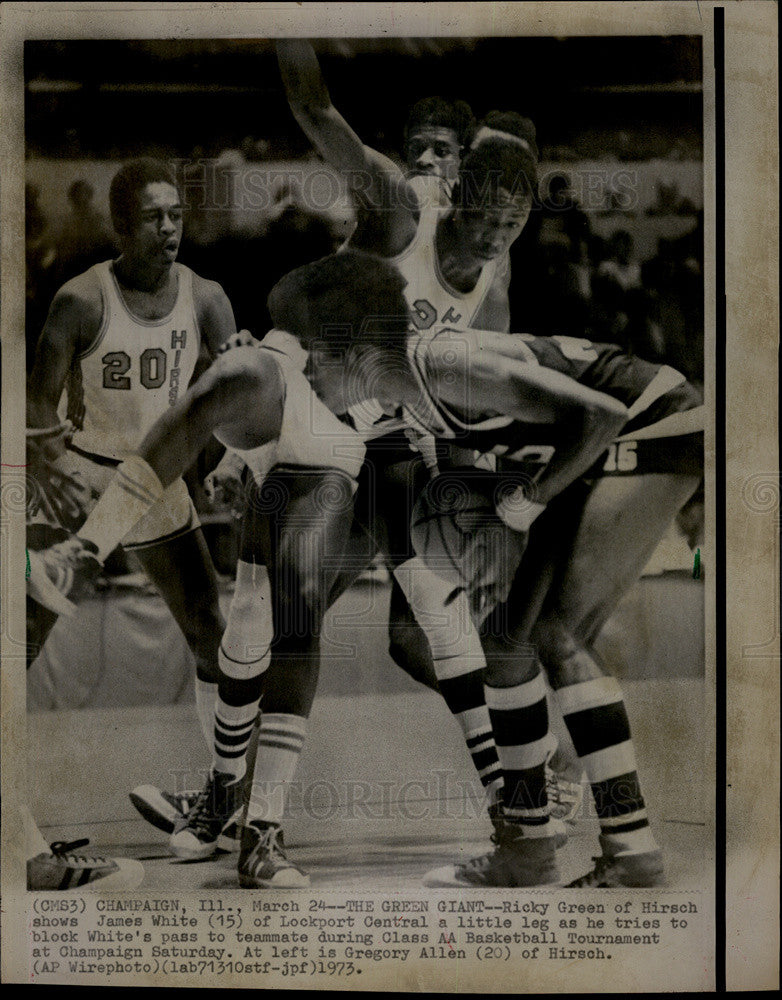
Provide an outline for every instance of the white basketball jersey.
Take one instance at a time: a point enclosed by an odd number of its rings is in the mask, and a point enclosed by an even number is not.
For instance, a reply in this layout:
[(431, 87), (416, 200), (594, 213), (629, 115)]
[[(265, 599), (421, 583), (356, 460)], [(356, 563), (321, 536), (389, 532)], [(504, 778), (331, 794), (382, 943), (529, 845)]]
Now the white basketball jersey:
[(76, 428), (72, 443), (80, 451), (118, 461), (135, 452), (146, 434), (159, 417), (186, 392), (199, 356), (200, 338), (192, 291), (192, 271), (178, 263), (174, 264), (178, 287), (175, 303), (168, 315), (160, 320), (144, 320), (133, 315), (122, 297), (111, 261), (96, 264), (91, 270), (99, 280), (103, 306), (103, 317), (98, 335), (87, 350), (74, 358), (60, 405), (60, 416), (71, 420)]
[(291, 334), (279, 330), (271, 330), (257, 348), (251, 347), (246, 350), (261, 350), (269, 352), (279, 367), (284, 389), (283, 415), (279, 438), (256, 448), (244, 450), (232, 448), (249, 467), (259, 486), (272, 469), (300, 472), (307, 470), (316, 471), (341, 470), (355, 480), (363, 464), (365, 449), (360, 436), (326, 407), (315, 394), (303, 372), (308, 354)]
[(443, 276), (438, 261), (435, 241), (437, 222), (448, 209), (433, 207), (423, 207), (420, 213), (417, 231), (410, 245), (392, 260), (407, 282), (404, 294), (410, 308), (412, 322), (417, 330), (424, 332), (446, 326), (463, 328), (480, 325), (476, 320), (499, 269), (509, 266), (506, 256), (489, 262), (482, 269), (475, 287), (470, 292), (460, 292), (450, 286)]

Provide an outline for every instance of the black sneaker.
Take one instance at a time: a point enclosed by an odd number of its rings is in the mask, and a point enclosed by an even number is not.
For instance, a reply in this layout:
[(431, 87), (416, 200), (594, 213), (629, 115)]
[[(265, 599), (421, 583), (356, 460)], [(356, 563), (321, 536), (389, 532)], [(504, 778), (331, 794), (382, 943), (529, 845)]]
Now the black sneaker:
[(169, 840), (171, 852), (178, 857), (189, 860), (203, 859), (211, 856), (218, 850), (221, 833), (237, 812), (242, 810), (244, 778), (237, 779), (232, 775), (221, 772), (213, 772), (190, 810), (177, 825)]
[(607, 840), (601, 836), (602, 855), (593, 859), (595, 866), (590, 872), (568, 884), (567, 887), (582, 888), (649, 887), (665, 886), (666, 882), (663, 863), (662, 853), (659, 849), (633, 854), (611, 854)]
[(239, 883), (241, 888), (307, 888), (310, 884), (309, 876), (288, 860), (285, 850), (281, 826), (260, 821), (253, 821), (243, 828), (240, 854), (238, 866)]
[(201, 792), (194, 790), (189, 790), (178, 793), (170, 793), (151, 785), (139, 785), (129, 793), (129, 798), (134, 806), (148, 823), (170, 835), (187, 815), (197, 800)]
[(556, 861), (556, 840), (555, 836), (543, 837), (525, 837), (514, 824), (500, 823), (491, 838), (495, 846), (493, 851), (460, 864), (445, 866), (428, 872), (423, 879), (423, 886), (430, 887), (512, 888), (553, 885), (559, 884), (559, 875)]

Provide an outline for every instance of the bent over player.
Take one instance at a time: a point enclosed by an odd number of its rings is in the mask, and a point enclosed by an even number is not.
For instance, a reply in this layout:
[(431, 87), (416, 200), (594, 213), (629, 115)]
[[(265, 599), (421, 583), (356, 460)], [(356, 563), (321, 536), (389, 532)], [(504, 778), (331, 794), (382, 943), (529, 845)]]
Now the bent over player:
[[(540, 508), (507, 603), (485, 621), (482, 634), (487, 662), (485, 692), (505, 780), (502, 822), (495, 824), (497, 849), (473, 861), (429, 873), (428, 885), (513, 887), (557, 881), (554, 838), (546, 834), (548, 812), (544, 774), (548, 728), (545, 685), (530, 639), (536, 644), (592, 789), (601, 826), (602, 855), (593, 872), (573, 885), (656, 885), (663, 879), (662, 855), (651, 833), (638, 777), (628, 719), (618, 685), (601, 666), (591, 646), (616, 605), (638, 576), (675, 515), (695, 490), (702, 473), (702, 411), (700, 394), (676, 370), (624, 355), (617, 347), (566, 337), (517, 337), (501, 338), (509, 354), (526, 355), (531, 363), (552, 367), (613, 396), (628, 407), (628, 421), (602, 460), (547, 509)], [(445, 605), (456, 608), (453, 553), (459, 550), (458, 505), (438, 504), (430, 490), (423, 496), (417, 520), (441, 525), (439, 531), (416, 532), (416, 547), (421, 563), (416, 590), (428, 613), (442, 616)], [(474, 654), (459, 670), (440, 658), (431, 636), (425, 652), (439, 681), (457, 689), (462, 701), (480, 685), (484, 666)], [(513, 440), (527, 442), (515, 457), (507, 447), (503, 459), (528, 457), (544, 463), (568, 428), (516, 427)], [(441, 436), (461, 435), (480, 452), (488, 452), (498, 429), (467, 428), (439, 403), (426, 425)], [(430, 372), (445, 364), (460, 341), (478, 331), (442, 332), (424, 343)], [(526, 530), (532, 511), (524, 507), (517, 513), (509, 509), (506, 523)], [(413, 646), (417, 629), (410, 622), (396, 633), (397, 646)], [(456, 582), (470, 594), (477, 582), (462, 578)], [(434, 603), (439, 576), (442, 603)], [(422, 657), (420, 643), (408, 655)], [(483, 588), (493, 575), (484, 569)], [(495, 571), (504, 577), (508, 567), (499, 565)], [(439, 497), (447, 497), (448, 490), (439, 484)], [(534, 499), (534, 479), (526, 492)]]
[[(297, 761), (317, 677), (317, 657), (300, 658), (301, 676), (292, 676), (284, 657), (275, 665), (270, 629), (262, 623), (264, 608), (274, 608), (274, 645), (293, 626), (316, 638), (352, 523), (352, 503), (318, 508), (317, 478), (301, 487), (301, 471), (355, 479), (365, 454), (359, 435), (333, 416), (381, 392), (390, 406), (422, 407), (422, 385), (408, 357), (407, 312), (402, 294), (403, 280), (392, 265), (357, 251), (349, 251), (293, 271), (274, 288), (268, 305), (284, 332), (273, 331), (260, 350), (251, 346), (228, 351), (148, 434), (137, 455), (122, 466), (108, 496), (98, 505), (77, 539), (50, 550), (32, 563), (32, 578), (41, 593), (68, 579), (68, 568), (77, 569), (89, 542), (101, 559), (119, 531), (126, 531), (213, 432), (242, 455), (258, 479), (297, 470), (299, 483), (290, 484), (271, 542), (271, 562), (260, 541), (252, 562), (244, 553), (220, 658), (221, 676), (216, 713), (213, 769), (203, 804), (197, 804), (171, 840), (195, 857), (212, 853), (224, 820), (239, 798), (246, 749), (260, 694), (259, 679), (272, 661), (266, 684), (278, 669), (281, 683), (274, 702), (267, 687), (264, 698), (264, 720), (240, 862), (241, 883), (254, 886), (302, 884), (303, 875), (284, 859), (278, 837), (282, 812), (258, 790), (271, 780), (286, 787)], [(626, 418), (623, 406), (556, 373), (512, 364), (485, 351), (472, 379), (463, 367), (455, 385), (445, 378), (441, 391), (457, 406), (467, 398), (484, 410), (509, 412), (512, 419), (550, 422), (567, 418), (583, 435), (580, 448), (565, 449), (549, 470), (549, 490), (561, 489), (597, 457)], [(309, 352), (305, 371), (316, 393), (302, 386), (301, 372), (279, 338), (293, 333)], [(299, 712), (278, 709), (283, 686), (300, 696)], [(373, 336), (364, 323), (367, 314), (381, 320), (381, 336)], [(267, 599), (264, 567), (270, 567), (272, 600)], [(272, 715), (271, 728), (264, 742), (263, 727)], [(300, 500), (305, 506), (306, 518), (295, 510)], [(291, 512), (290, 541), (284, 527)], [(271, 808), (279, 810), (271, 822), (267, 817)]]
[[(80, 502), (71, 511), (54, 495), (54, 508), (65, 512), (60, 524), (68, 530), (77, 530), (125, 457), (135, 452), (150, 427), (185, 395), (202, 349), (214, 358), (221, 344), (236, 330), (230, 303), (219, 285), (196, 274), (176, 260), (182, 235), (182, 205), (174, 176), (166, 164), (149, 158), (125, 163), (110, 183), (110, 209), (122, 252), (116, 260), (101, 262), (65, 284), (56, 294), (39, 341), (28, 389), (28, 434), (50, 443), (50, 463), (39, 484), (43, 497), (57, 493), (57, 484), (65, 480), (82, 486), (70, 494)], [(168, 606), (195, 657), (197, 708), (207, 745), (211, 749), (211, 713), (217, 679), (217, 648), (224, 624), (219, 608), (215, 573), (193, 505), (181, 476), (176, 476), (137, 526), (116, 540), (135, 554)], [(66, 451), (64, 435), (55, 433), (67, 419), (74, 430)], [(50, 613), (43, 624), (42, 643), (56, 619)]]

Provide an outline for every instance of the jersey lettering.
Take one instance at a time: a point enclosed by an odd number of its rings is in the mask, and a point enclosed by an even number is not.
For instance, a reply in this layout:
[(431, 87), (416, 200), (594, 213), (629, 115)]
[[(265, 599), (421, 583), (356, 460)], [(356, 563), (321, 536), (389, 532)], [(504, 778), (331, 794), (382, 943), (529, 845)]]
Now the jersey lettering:
[(107, 389), (130, 390), (131, 386), (131, 379), (125, 374), (130, 368), (132, 359), (123, 351), (105, 353), (101, 360), (105, 366), (103, 372), (103, 387)]
[(413, 304), (413, 309), (412, 320), (417, 329), (422, 330), (427, 330), (434, 324), (437, 318), (437, 312), (433, 305), (426, 299), (416, 299)]
[[(139, 379), (142, 386), (149, 390), (158, 388), (166, 382), (167, 366), (167, 354), (162, 348), (148, 348), (139, 357)], [(122, 390), (131, 390), (131, 378), (127, 373), (131, 367), (131, 357), (123, 351), (105, 353), (101, 360), (104, 365), (103, 376), (103, 387), (107, 389)]]
[(462, 314), (460, 313), (455, 313), (452, 306), (449, 306), (448, 310), (443, 316), (441, 320), (442, 323), (452, 323), (456, 324), (461, 320)]
[(172, 329), (171, 344), (171, 349), (183, 348), (186, 346), (187, 332), (186, 330), (178, 331)]
[(603, 471), (607, 473), (626, 472), (633, 472), (638, 466), (637, 441), (622, 441), (613, 443), (609, 446)]
[(167, 356), (161, 348), (148, 348), (140, 355), (140, 379), (142, 386), (148, 389), (159, 388), (165, 380), (167, 364)]

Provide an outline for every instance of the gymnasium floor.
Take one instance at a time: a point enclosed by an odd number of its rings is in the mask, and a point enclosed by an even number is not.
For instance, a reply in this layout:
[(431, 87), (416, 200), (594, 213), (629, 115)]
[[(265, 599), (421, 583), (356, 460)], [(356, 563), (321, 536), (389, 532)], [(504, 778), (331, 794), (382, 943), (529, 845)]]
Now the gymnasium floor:
[[(490, 829), (460, 732), (438, 696), (416, 685), (393, 666), (384, 648), (388, 586), (356, 586), (337, 603), (326, 626), (321, 681), (284, 829), (291, 856), (312, 875), (312, 889), (415, 891), (427, 869), (487, 850)], [(236, 888), (234, 854), (203, 862), (187, 863), (169, 857), (165, 836), (142, 821), (126, 796), (140, 782), (182, 789), (202, 786), (208, 762), (191, 701), (173, 704), (30, 711), (28, 720), (31, 808), (47, 840), (90, 837), (92, 849), (142, 859), (146, 873), (142, 889), (187, 891)], [(709, 719), (703, 679), (702, 585), (680, 573), (644, 578), (626, 600), (600, 640), (603, 654), (621, 676), (636, 743), (640, 772), (655, 831), (666, 853), (669, 886), (677, 889), (703, 886), (712, 863), (708, 821), (712, 767), (704, 734)], [(588, 797), (559, 860), (563, 882), (591, 869), (591, 855), (598, 853), (597, 826)], [(77, 640), (78, 620), (62, 626), (76, 631), (63, 642)], [(108, 594), (99, 599), (104, 603), (132, 598)]]

